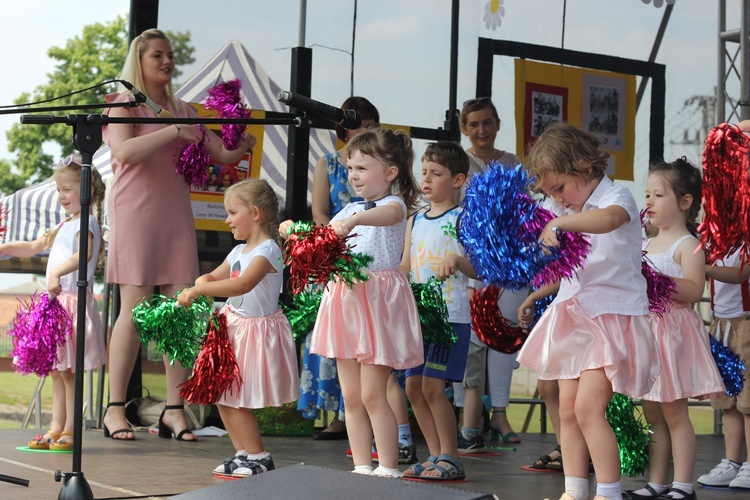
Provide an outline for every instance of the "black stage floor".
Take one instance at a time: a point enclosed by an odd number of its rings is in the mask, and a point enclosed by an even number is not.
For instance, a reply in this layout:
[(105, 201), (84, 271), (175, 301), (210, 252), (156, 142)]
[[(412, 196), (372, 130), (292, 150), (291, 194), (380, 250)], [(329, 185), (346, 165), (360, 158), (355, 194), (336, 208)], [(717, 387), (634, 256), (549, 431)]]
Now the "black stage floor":
[[(468, 477), (468, 482), (440, 484), (457, 490), (434, 489), (431, 484), (410, 482), (409, 488), (393, 494), (392, 479), (368, 478), (339, 494), (349, 477), (329, 470), (349, 471), (352, 467), (351, 460), (345, 456), (347, 441), (315, 441), (308, 437), (264, 437), (266, 449), (273, 454), (277, 470), (257, 477), (238, 481), (233, 490), (246, 488), (247, 495), (232, 498), (299, 498), (300, 482), (304, 482), (308, 499), (327, 498), (347, 498), (389, 500), (397, 498), (450, 498), (452, 490), (457, 498), (483, 498), (470, 492), (490, 493), (503, 500), (558, 499), (563, 490), (563, 474), (530, 472), (520, 469), (554, 447), (554, 437), (550, 434), (521, 434), (523, 441), (514, 450), (492, 450), (497, 456), (463, 457)], [(162, 498), (172, 495), (192, 492), (188, 498), (230, 498), (217, 486), (228, 481), (215, 478), (210, 472), (223, 458), (234, 453), (229, 438), (203, 438), (197, 443), (186, 443), (163, 439), (147, 433), (137, 433), (137, 442), (117, 442), (103, 437), (102, 431), (84, 431), (82, 469), (96, 499), (131, 498)], [(0, 481), (0, 499), (55, 499), (61, 491), (61, 484), (54, 481), (54, 470), (70, 471), (72, 464), (72, 454), (33, 453), (16, 450), (36, 434), (34, 430), (0, 430), (0, 474), (31, 480), (28, 488)], [(698, 455), (695, 477), (707, 472), (723, 457), (723, 440), (721, 436), (700, 435), (698, 439)], [(697, 489), (698, 498), (707, 500), (750, 498), (750, 493)], [(253, 482), (272, 474), (283, 481), (276, 481), (271, 494), (252, 496)], [(644, 478), (624, 478), (625, 489), (640, 486)], [(418, 442), (418, 452), (421, 458), (428, 454), (423, 443)], [(305, 464), (318, 467), (288, 467)], [(594, 479), (591, 475), (592, 497), (594, 492)], [(265, 485), (257, 482), (257, 492)]]

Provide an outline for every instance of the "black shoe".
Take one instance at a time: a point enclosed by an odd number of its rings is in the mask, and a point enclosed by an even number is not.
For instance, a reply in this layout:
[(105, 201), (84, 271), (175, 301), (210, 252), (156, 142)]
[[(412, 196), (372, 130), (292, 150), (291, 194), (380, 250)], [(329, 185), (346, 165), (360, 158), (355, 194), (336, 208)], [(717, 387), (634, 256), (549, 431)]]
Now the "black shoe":
[[(658, 496), (656, 500), (697, 500), (697, 496), (695, 491), (688, 493), (683, 490), (676, 488), (671, 488), (666, 491)], [(668, 495), (671, 492), (675, 492), (678, 496), (673, 497)]]
[(403, 446), (399, 445), (398, 463), (404, 465), (410, 465), (414, 464), (418, 462), (416, 451), (416, 443), (408, 446)]
[[(627, 490), (622, 493), (622, 498), (629, 500), (647, 500), (659, 498), (660, 494), (649, 485), (647, 484), (642, 488), (649, 491), (649, 494), (647, 495), (635, 493), (636, 490)], [(664, 493), (668, 492), (670, 490), (666, 490)]]
[(337, 432), (328, 432), (324, 430), (320, 430), (315, 432), (313, 436), (313, 440), (339, 440), (347, 438), (347, 434), (346, 430), (341, 431)]

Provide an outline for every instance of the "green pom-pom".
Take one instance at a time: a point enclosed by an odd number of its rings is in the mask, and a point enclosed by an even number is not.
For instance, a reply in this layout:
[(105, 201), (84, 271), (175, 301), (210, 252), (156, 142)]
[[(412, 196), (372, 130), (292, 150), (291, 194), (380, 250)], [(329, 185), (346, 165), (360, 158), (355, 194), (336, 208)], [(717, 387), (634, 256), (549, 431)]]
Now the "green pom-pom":
[(190, 308), (180, 307), (175, 298), (170, 298), (163, 295), (155, 294), (140, 301), (133, 309), (132, 322), (142, 342), (154, 342), (158, 351), (166, 355), (172, 364), (176, 361), (186, 367), (192, 366), (200, 351), (203, 339), (206, 334), (213, 304), (213, 299), (203, 296), (198, 297)]
[(282, 304), (283, 311), (290, 323), (296, 344), (301, 344), (305, 339), (308, 333), (313, 329), (322, 297), (322, 292), (317, 291), (311, 292), (303, 292), (293, 297), (291, 305)]
[(299, 221), (294, 223), (288, 228), (287, 234), (290, 235), (297, 233), (309, 233), (315, 227), (314, 223), (306, 221)]
[(345, 282), (350, 288), (357, 282), (363, 282), (368, 280), (369, 276), (365, 271), (369, 265), (373, 262), (374, 258), (368, 254), (352, 252), (348, 252), (336, 261), (336, 271), (328, 277), (332, 280), (339, 280)]
[(417, 306), (424, 341), (440, 345), (452, 345), (458, 340), (453, 328), (448, 321), (448, 310), (444, 299), (440, 282), (432, 276), (426, 283), (410, 283)]
[[(637, 410), (631, 399), (627, 396), (617, 393), (613, 397), (606, 409), (606, 417), (615, 434), (618, 444), (621, 466), (621, 473), (631, 477), (643, 474), (649, 462), (648, 451), (649, 435), (649, 426), (644, 420), (641, 411)], [(638, 417), (634, 416), (637, 411)]]

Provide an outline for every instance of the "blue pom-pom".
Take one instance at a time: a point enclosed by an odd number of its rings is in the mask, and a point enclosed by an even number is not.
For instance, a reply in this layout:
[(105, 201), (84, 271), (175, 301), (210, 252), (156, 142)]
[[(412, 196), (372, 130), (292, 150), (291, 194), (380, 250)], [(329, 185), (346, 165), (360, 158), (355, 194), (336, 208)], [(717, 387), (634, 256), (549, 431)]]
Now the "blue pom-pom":
[(556, 296), (556, 294), (552, 294), (554, 295), (549, 295), (541, 299), (535, 301), (535, 306), (533, 315), (533, 319), (532, 323), (531, 328), (536, 324), (548, 307), (552, 302)]
[(473, 176), (463, 201), (464, 210), (461, 216), (459, 237), (474, 268), (483, 281), (506, 289), (517, 290), (527, 287), (544, 266), (546, 260), (538, 248), (536, 236), (523, 229), (533, 218), (537, 204), (526, 194), (529, 184), (528, 175), (521, 165), (507, 168), (493, 161), (484, 172)]
[(716, 340), (713, 336), (710, 336), (711, 351), (725, 386), (727, 395), (730, 396), (736, 396), (740, 394), (744, 386), (744, 376), (745, 366), (740, 357), (728, 347)]

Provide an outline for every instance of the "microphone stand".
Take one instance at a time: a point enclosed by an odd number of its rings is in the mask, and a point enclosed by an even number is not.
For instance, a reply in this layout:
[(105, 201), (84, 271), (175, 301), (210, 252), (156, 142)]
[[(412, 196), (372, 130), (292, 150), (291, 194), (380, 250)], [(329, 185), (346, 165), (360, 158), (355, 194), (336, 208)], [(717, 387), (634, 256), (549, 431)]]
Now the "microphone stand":
[[(74, 114), (63, 116), (39, 115), (23, 115), (19, 118), (22, 124), (50, 125), (56, 123), (63, 123), (72, 127), (74, 147), (80, 151), (82, 158), (80, 193), (81, 212), (79, 238), (79, 256), (77, 290), (78, 294), (75, 368), (74, 435), (72, 472), (55, 471), (55, 482), (64, 482), (57, 500), (94, 500), (93, 493), (81, 469), (83, 414), (83, 379), (86, 307), (88, 257), (89, 209), (91, 201), (91, 172), (93, 155), (100, 147), (102, 140), (102, 126), (112, 123), (156, 123), (171, 124), (175, 123), (194, 124), (249, 124), (305, 126), (310, 124), (290, 114), (274, 113), (273, 118), (259, 119), (181, 118), (134, 118), (116, 117), (100, 114)], [(55, 111), (71, 109), (70, 106), (45, 108), (25, 108), (10, 110), (0, 110), (0, 114), (16, 113), (30, 111)], [(78, 106), (74, 109), (113, 107), (136, 107), (138, 102)]]

